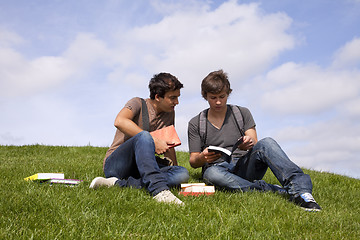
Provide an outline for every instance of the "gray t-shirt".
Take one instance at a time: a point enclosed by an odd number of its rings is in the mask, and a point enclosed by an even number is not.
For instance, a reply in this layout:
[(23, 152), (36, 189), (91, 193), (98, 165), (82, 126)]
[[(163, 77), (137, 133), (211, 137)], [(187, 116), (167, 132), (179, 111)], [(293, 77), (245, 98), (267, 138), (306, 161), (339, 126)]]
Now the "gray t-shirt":
[[(189, 152), (203, 152), (203, 145), (205, 148), (211, 145), (225, 148), (231, 151), (232, 147), (241, 136), (240, 131), (237, 126), (234, 115), (231, 113), (230, 106), (228, 107), (224, 122), (221, 128), (219, 129), (215, 127), (207, 120), (207, 132), (206, 143), (203, 143), (199, 133), (199, 114), (190, 120), (188, 126), (188, 138)], [(240, 110), (243, 117), (243, 126), (238, 126), (245, 131), (256, 126), (255, 122), (249, 110), (244, 107), (240, 107)], [(246, 154), (246, 152), (238, 149), (233, 153), (233, 158), (237, 158), (242, 156)], [(218, 163), (224, 161), (224, 160), (220, 158), (213, 164)]]

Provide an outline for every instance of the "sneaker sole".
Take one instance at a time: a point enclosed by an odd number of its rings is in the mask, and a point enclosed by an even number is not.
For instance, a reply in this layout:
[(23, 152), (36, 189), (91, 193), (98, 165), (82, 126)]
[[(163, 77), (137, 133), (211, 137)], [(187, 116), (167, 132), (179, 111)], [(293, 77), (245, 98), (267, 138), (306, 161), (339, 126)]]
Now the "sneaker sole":
[(306, 211), (311, 212), (319, 212), (322, 210), (320, 209), (312, 209), (301, 207), (299, 207)]

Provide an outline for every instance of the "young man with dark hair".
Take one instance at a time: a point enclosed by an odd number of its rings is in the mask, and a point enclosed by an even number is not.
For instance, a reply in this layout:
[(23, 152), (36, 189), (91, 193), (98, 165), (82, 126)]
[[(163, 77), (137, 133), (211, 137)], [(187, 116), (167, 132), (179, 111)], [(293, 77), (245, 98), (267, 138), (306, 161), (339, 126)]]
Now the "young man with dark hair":
[[(98, 177), (93, 180), (90, 187), (95, 189), (101, 186), (114, 186), (140, 188), (146, 188), (149, 192), (157, 201), (162, 202), (173, 203), (182, 205), (184, 203), (170, 192), (169, 187), (176, 186), (188, 180), (189, 176), (187, 169), (178, 165), (174, 148), (169, 148), (170, 142), (152, 137), (149, 132), (168, 126), (174, 125), (175, 114), (174, 109), (177, 104), (181, 89), (183, 85), (176, 77), (168, 73), (159, 73), (152, 78), (149, 83), (150, 98), (144, 100), (137, 97), (130, 99), (116, 117), (115, 122), (116, 131), (112, 146), (108, 149), (103, 163), (103, 167), (106, 178)], [(155, 154), (163, 154), (172, 160), (174, 166), (165, 166), (157, 162)], [(144, 129), (147, 124), (148, 129)]]
[[(210, 107), (191, 119), (188, 126), (188, 136), (190, 156), (190, 165), (194, 168), (202, 167), (203, 178), (205, 183), (229, 190), (248, 191), (252, 190), (269, 191), (290, 194), (290, 199), (306, 210), (311, 211), (321, 211), (320, 207), (315, 201), (312, 195), (312, 183), (309, 175), (305, 174), (296, 164), (292, 162), (276, 142), (271, 138), (264, 138), (258, 142), (254, 120), (248, 108), (230, 105), (227, 105), (227, 99), (232, 90), (226, 73), (221, 70), (210, 73), (203, 81), (201, 85), (203, 98), (208, 101)], [(216, 146), (232, 150), (233, 145), (242, 137), (242, 142), (233, 153), (230, 158), (223, 155), (209, 150), (209, 146)], [(261, 180), (269, 167), (283, 187), (276, 185), (269, 184)]]

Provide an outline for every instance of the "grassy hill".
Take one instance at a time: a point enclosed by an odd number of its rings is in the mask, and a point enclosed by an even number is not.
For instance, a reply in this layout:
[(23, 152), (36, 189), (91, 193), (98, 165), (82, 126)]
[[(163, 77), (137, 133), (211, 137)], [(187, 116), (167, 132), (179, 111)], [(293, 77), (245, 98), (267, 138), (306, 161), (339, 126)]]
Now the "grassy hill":
[[(314, 185), (313, 195), (323, 209), (320, 213), (309, 213), (290, 202), (285, 197), (272, 193), (233, 193), (217, 191), (214, 196), (190, 197), (180, 197), (185, 203), (185, 207), (159, 203), (153, 200), (147, 192), (143, 190), (112, 188), (103, 188), (96, 190), (89, 189), (90, 181), (97, 176), (103, 176), (102, 167), (102, 160), (107, 149), (98, 147), (67, 147), (35, 145), (33, 146), (0, 146), (0, 196), (0, 239), (358, 239), (360, 232), (360, 180), (327, 173), (305, 170), (311, 177)], [(82, 184), (76, 187), (54, 186), (27, 182), (22, 179), (38, 172), (64, 172), (66, 178), (75, 178), (85, 180)], [(191, 176), (190, 181), (198, 183), (201, 169), (191, 169), (188, 163), (188, 152), (178, 152), (179, 163), (188, 168)], [(279, 183), (269, 170), (264, 179), (271, 183)], [(171, 190), (177, 195), (177, 189)]]

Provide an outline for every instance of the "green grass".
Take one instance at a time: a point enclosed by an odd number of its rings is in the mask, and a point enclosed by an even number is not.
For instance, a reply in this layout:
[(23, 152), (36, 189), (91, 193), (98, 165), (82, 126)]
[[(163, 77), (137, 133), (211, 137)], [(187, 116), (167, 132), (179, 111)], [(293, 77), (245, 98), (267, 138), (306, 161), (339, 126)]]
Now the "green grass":
[[(110, 188), (103, 188), (96, 190), (89, 189), (90, 181), (97, 176), (103, 176), (102, 167), (102, 160), (107, 149), (98, 147), (62, 147), (35, 145), (33, 146), (0, 146), (0, 196), (0, 239), (358, 239), (360, 232), (360, 180), (327, 173), (305, 170), (311, 176), (314, 186), (313, 195), (324, 210), (316, 213), (305, 212), (282, 196), (272, 193), (233, 193), (217, 191), (214, 196), (190, 197), (180, 197), (185, 203), (185, 207), (159, 203), (153, 200), (145, 190)], [(77, 178), (85, 181), (77, 187), (53, 186), (24, 181), (23, 178), (38, 172), (64, 172), (66, 178)], [(200, 169), (191, 169), (188, 163), (188, 152), (178, 152), (179, 163), (188, 168), (192, 182), (198, 182), (201, 175)], [(265, 181), (278, 184), (275, 178), (269, 170), (265, 176)], [(178, 190), (172, 190), (176, 195)]]

